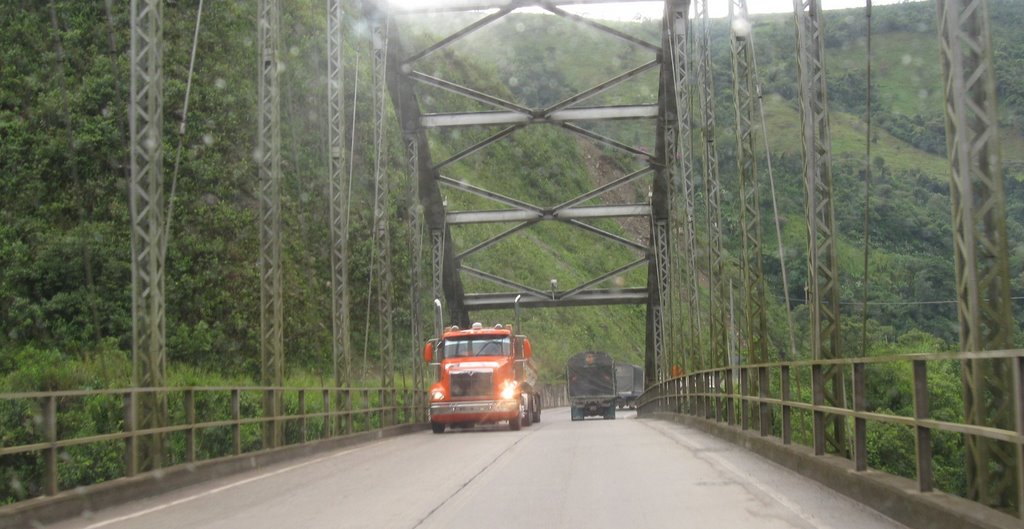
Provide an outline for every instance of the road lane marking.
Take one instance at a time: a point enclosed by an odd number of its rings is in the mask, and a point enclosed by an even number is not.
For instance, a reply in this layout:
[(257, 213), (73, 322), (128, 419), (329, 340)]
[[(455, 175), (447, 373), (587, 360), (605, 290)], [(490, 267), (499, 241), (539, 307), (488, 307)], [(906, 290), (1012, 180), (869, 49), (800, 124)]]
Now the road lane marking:
[(243, 485), (311, 465), (354, 452), (365, 447), (357, 447), (340, 452), (283, 468), (266, 474), (262, 474), (200, 493), (119, 517), (95, 523), (83, 529), (96, 529), (127, 520), (136, 518), (208, 496)]
[[(516, 441), (504, 449), (489, 462), (485, 464), (482, 468), (460, 486), (446, 498), (432, 509), (410, 529), (416, 529), (420, 527), (437, 512), (447, 505), (472, 483), (478, 478), (489, 470), (500, 460), (504, 457), (521, 442), (528, 437), (529, 432), (522, 432), (516, 440)], [(533, 431), (544, 427), (539, 425)]]

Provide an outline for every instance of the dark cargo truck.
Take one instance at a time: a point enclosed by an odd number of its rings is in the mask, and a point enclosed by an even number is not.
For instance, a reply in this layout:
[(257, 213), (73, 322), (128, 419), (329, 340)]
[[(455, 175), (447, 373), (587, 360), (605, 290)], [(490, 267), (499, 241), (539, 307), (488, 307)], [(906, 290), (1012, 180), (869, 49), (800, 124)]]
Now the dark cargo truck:
[(641, 367), (634, 365), (619, 363), (615, 363), (615, 373), (617, 393), (617, 405), (619, 409), (626, 408), (635, 409), (637, 400), (644, 391), (644, 372)]
[(567, 363), (567, 381), (568, 393), (571, 409), (571, 419), (575, 421), (582, 420), (588, 416), (602, 416), (606, 419), (615, 419), (616, 399), (615, 363), (611, 356), (602, 352), (583, 352), (570, 357)]

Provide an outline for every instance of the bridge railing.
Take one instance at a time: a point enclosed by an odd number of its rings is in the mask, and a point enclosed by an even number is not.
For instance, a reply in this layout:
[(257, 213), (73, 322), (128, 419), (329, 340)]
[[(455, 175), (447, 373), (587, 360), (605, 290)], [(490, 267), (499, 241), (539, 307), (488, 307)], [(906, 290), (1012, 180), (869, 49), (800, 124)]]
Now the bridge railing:
[[(857, 472), (868, 470), (868, 427), (899, 426), (912, 430), (914, 443), (914, 477), (921, 492), (930, 492), (937, 486), (933, 463), (933, 436), (969, 436), (981, 442), (995, 443), (1012, 456), (1016, 468), (1001, 468), (994, 471), (1017, 485), (1015, 493), (998, 509), (1015, 511), (1017, 517), (1024, 518), (1024, 384), (1024, 350), (1009, 350), (972, 353), (912, 354), (892, 356), (843, 359), (793, 361), (733, 366), (699, 371), (653, 384), (639, 400), (639, 413), (669, 412), (727, 424), (746, 430), (756, 429), (759, 436), (779, 438), (787, 446), (795, 441), (812, 446), (816, 457), (834, 451), (834, 439), (827, 439), (827, 431), (838, 417), (847, 440), (842, 455), (853, 460)], [(1002, 369), (1009, 369), (1012, 382), (1002, 400), (1010, 409), (1004, 410), (1013, 423), (1004, 428), (963, 423), (963, 397), (961, 388), (955, 403), (943, 402), (944, 408), (959, 407), (952, 420), (934, 419), (930, 406), (929, 368), (957, 368), (966, 361), (995, 362), (989, 372), (1004, 373)], [(892, 377), (876, 367), (884, 364), (897, 365), (898, 369), (909, 370), (912, 383), (913, 410), (910, 415), (868, 409), (867, 394), (873, 384), (893, 384)], [(842, 406), (826, 405), (825, 398), (826, 370), (839, 369), (848, 395), (853, 395)], [(805, 420), (804, 429), (795, 429), (798, 413)], [(806, 433), (806, 418), (811, 416), (811, 433)]]
[[(0, 487), (0, 504), (42, 495), (54, 495), (60, 491), (158, 469), (252, 453), (402, 424), (426, 421), (426, 395), (411, 389), (378, 388), (258, 387), (199, 387), (143, 388), (14, 393), (0, 394), (0, 467), (5, 470), (6, 487)], [(155, 400), (167, 409), (165, 426), (137, 428), (141, 399)], [(159, 454), (148, 468), (141, 468), (142, 445), (157, 446)], [(264, 429), (280, 429), (278, 446), (264, 446)], [(263, 403), (269, 397), (282, 403), (279, 414), (266, 415)]]

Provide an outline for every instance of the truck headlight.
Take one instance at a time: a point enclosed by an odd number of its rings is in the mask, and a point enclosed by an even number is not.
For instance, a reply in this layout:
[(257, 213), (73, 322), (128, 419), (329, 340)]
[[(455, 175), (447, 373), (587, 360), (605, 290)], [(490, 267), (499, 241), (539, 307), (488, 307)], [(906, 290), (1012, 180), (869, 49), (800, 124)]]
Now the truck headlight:
[(515, 398), (517, 384), (513, 381), (505, 384), (501, 390), (500, 395), (503, 400), (510, 400)]
[(443, 392), (438, 390), (435, 390), (431, 395), (433, 401), (438, 401), (443, 400), (445, 396)]

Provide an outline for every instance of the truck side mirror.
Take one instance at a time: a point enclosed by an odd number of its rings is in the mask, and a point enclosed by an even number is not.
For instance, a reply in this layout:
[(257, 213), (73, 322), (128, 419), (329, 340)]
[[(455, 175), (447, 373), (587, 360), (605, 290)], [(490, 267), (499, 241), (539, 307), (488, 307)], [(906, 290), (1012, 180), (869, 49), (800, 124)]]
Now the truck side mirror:
[(428, 341), (425, 346), (423, 354), (423, 357), (426, 363), (431, 363), (433, 359), (433, 355), (434, 341)]

